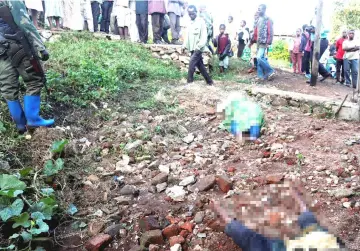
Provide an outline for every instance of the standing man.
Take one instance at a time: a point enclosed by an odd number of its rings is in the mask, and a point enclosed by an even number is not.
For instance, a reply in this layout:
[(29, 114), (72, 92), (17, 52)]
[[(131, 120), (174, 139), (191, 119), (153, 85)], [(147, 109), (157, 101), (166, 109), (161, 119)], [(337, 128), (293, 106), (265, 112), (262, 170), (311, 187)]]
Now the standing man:
[[(343, 41), (343, 50), (345, 51), (344, 58), (344, 68), (345, 72), (346, 84), (349, 88), (352, 85), (353, 88), (357, 88), (358, 75), (359, 63), (359, 56), (360, 44), (359, 42), (355, 42), (354, 38), (355, 34), (354, 30), (350, 30), (348, 33), (348, 40)], [(351, 79), (350, 77), (351, 74)]]
[(208, 85), (212, 85), (213, 81), (207, 72), (203, 60), (202, 53), (206, 50), (207, 46), (207, 39), (208, 39), (206, 23), (203, 19), (197, 16), (197, 8), (193, 5), (188, 6), (188, 12), (191, 22), (188, 28), (188, 34), (185, 45), (187, 50), (191, 53), (191, 57), (189, 65), (187, 82), (191, 84), (194, 80), (195, 67), (197, 67), (205, 79)]
[[(26, 51), (21, 42), (26, 43), (26, 40), (16, 40), (14, 36), (17, 32), (21, 32), (25, 33), (28, 41), (38, 55), (32, 55), (35, 57), (41, 57), (42, 62), (49, 60), (49, 55), (36, 29), (27, 13), (26, 8), (22, 1), (3, 1), (0, 1), (0, 7), (5, 10), (10, 11), (15, 24), (8, 23), (5, 21), (8, 15), (0, 16), (0, 52), (0, 73), (1, 93), (3, 97), (7, 102), (10, 113), (20, 133), (26, 132), (26, 126), (32, 127), (49, 126), (54, 124), (54, 119), (46, 120), (39, 116), (40, 108), (40, 98), (41, 90), (44, 85), (44, 76), (32, 63), (28, 55), (32, 51)], [(19, 100), (19, 76), (21, 76), (27, 88), (24, 98), (24, 111)]]
[[(335, 48), (336, 46), (336, 53), (335, 57), (336, 61), (336, 76), (337, 84), (344, 84), (345, 80), (344, 61), (344, 56), (345, 52), (343, 49), (343, 43), (347, 38), (347, 31), (343, 31), (342, 36), (342, 37), (337, 40), (336, 43)], [(341, 75), (341, 79), (340, 77)]]
[(257, 74), (259, 79), (263, 80), (268, 79), (266, 80), (271, 80), (275, 76), (275, 72), (273, 68), (269, 64), (266, 58), (266, 52), (268, 48), (272, 43), (273, 39), (273, 23), (271, 19), (265, 15), (266, 9), (266, 4), (261, 4), (258, 8), (258, 12), (259, 18), (257, 22), (252, 40), (250, 47), (253, 43), (257, 43)]
[(98, 32), (99, 28), (98, 26), (99, 26), (100, 9), (101, 3), (102, 5), (102, 0), (94, 0), (96, 1), (91, 1), (91, 7), (92, 11), (93, 19), (94, 32)]
[(101, 7), (102, 11), (102, 17), (100, 31), (109, 34), (109, 31), (111, 14), (113, 7), (114, 1), (112, 0), (104, 0)]
[(163, 30), (164, 17), (166, 13), (165, 2), (164, 0), (149, 0), (148, 5), (148, 11), (149, 15), (151, 15), (152, 20), (153, 40), (155, 44), (162, 44), (161, 37)]
[(246, 21), (244, 20), (241, 21), (239, 32), (238, 30), (237, 34), (238, 48), (237, 57), (240, 58), (241, 58), (245, 47), (248, 43), (249, 41), (249, 33), (247, 29), (246, 28)]
[(139, 38), (140, 42), (146, 44), (148, 40), (148, 0), (145, 0), (141, 1), (136, 1), (136, 22), (138, 29), (139, 34)]
[(184, 1), (182, 0), (169, 0), (168, 5), (168, 15), (170, 19), (170, 23), (172, 35), (172, 39), (171, 43), (176, 45), (180, 45), (182, 44), (179, 39), (180, 37), (181, 26), (180, 25), (180, 19), (182, 15), (182, 6), (184, 5)]

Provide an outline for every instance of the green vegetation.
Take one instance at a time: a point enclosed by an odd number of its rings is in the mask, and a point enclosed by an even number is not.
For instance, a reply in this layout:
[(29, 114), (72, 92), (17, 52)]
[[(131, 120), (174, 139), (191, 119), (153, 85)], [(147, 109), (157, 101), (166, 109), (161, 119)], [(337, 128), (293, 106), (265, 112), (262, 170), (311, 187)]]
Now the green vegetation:
[(52, 58), (47, 65), (48, 71), (48, 84), (56, 101), (84, 106), (91, 102), (96, 102), (108, 98), (120, 95), (130, 89), (137, 87), (143, 86), (145, 82), (150, 81), (179, 80), (183, 75), (177, 67), (170, 63), (162, 62), (152, 57), (150, 52), (145, 48), (139, 45), (128, 42), (110, 41), (94, 38), (91, 34), (83, 33), (78, 34), (64, 35), (57, 41), (48, 45)]
[(286, 41), (284, 40), (277, 40), (276, 42), (275, 40), (272, 46), (272, 50), (273, 51), (269, 52), (269, 56), (271, 63), (272, 66), (280, 68), (290, 68), (289, 56), (288, 45)]
[(272, 50), (273, 51), (269, 52), (269, 58), (271, 59), (280, 60), (284, 60), (288, 61), (289, 57), (288, 45), (287, 45), (286, 41), (282, 40), (278, 40), (274, 42), (272, 46)]
[(360, 28), (360, 2), (357, 0), (343, 0), (339, 1), (335, 1), (335, 12), (333, 16), (332, 17), (333, 27), (332, 36), (334, 39), (339, 37), (343, 29), (352, 29), (359, 30)]
[[(5, 224), (9, 224), (12, 228), (7, 246), (0, 248), (0, 250), (31, 250), (40, 251), (45, 249), (37, 245), (38, 241), (44, 241), (43, 237), (49, 232), (50, 228), (47, 222), (53, 220), (54, 215), (58, 209), (59, 205), (55, 197), (55, 191), (51, 185), (54, 175), (63, 169), (64, 165), (64, 161), (59, 157), (68, 141), (63, 140), (54, 143), (50, 150), (51, 153), (54, 157), (45, 163), (44, 169), (36, 171), (31, 168), (25, 167), (19, 170), (12, 170), (12, 174), (4, 173), (0, 175), (0, 219)], [(57, 168), (48, 166), (54, 162)]]
[(212, 75), (214, 80), (225, 81), (231, 81), (240, 83), (249, 84), (249, 79), (245, 78), (239, 78), (239, 75), (243, 72), (250, 68), (250, 64), (240, 59), (235, 56), (231, 58), (230, 59), (230, 65), (228, 70), (225, 74), (221, 74), (218, 65), (219, 65), (219, 61), (217, 56), (214, 56), (214, 60), (213, 63), (214, 67), (214, 71)]

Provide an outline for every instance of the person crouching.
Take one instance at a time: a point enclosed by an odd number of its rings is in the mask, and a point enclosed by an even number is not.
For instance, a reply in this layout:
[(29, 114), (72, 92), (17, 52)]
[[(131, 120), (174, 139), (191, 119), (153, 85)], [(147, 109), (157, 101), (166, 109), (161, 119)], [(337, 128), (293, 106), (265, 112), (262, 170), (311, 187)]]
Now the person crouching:
[(219, 59), (220, 72), (222, 73), (226, 71), (228, 69), (229, 65), (229, 55), (231, 51), (231, 41), (228, 34), (226, 32), (225, 34), (226, 26), (223, 24), (221, 24), (219, 30), (220, 28), (220, 33), (213, 41), (214, 46), (217, 47), (216, 54), (218, 55)]

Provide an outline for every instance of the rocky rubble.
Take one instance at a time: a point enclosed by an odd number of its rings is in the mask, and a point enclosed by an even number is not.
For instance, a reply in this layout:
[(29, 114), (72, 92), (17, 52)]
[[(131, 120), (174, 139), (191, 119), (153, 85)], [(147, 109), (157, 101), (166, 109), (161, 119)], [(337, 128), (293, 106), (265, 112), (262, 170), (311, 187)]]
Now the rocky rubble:
[[(172, 61), (179, 66), (182, 70), (187, 71), (190, 60), (190, 56), (188, 52), (184, 51), (183, 51), (181, 46), (171, 45), (158, 45), (152, 44), (150, 45), (146, 45), (146, 47), (152, 52), (152, 56), (155, 58), (161, 59), (163, 60)], [(210, 62), (211, 54), (209, 53), (205, 53), (204, 58), (203, 58), (205, 66), (208, 66)]]
[[(93, 213), (100, 209), (103, 213), (103, 218), (115, 225), (119, 224), (125, 228), (116, 229), (117, 235), (105, 231), (110, 224), (99, 224), (97, 229), (92, 225), (93, 236), (104, 234), (115, 236), (109, 248), (124, 247), (118, 250), (191, 250), (237, 250), (222, 232), (224, 228), (217, 220), (208, 207), (211, 199), (224, 199), (233, 200), (251, 190), (257, 191), (292, 179), (300, 180), (311, 196), (312, 206), (323, 212), (337, 224), (342, 224), (336, 216), (359, 212), (359, 166), (357, 158), (358, 150), (343, 143), (350, 136), (346, 135), (339, 139), (331, 138), (328, 134), (334, 133), (333, 126), (346, 129), (346, 124), (329, 125), (329, 121), (318, 120), (292, 111), (278, 111), (265, 107), (267, 123), (262, 130), (264, 136), (252, 143), (238, 143), (232, 136), (218, 128), (220, 120), (209, 112), (209, 94), (199, 94), (193, 101), (198, 106), (203, 105), (202, 112), (189, 110), (186, 116), (180, 116), (157, 114), (147, 111), (131, 116), (118, 115), (117, 123), (103, 129), (96, 139), (99, 145), (110, 142), (114, 150), (103, 157), (96, 164), (94, 176), (87, 176), (99, 195), (106, 202), (89, 205), (86, 210)], [(270, 216), (271, 225), (276, 225), (283, 219), (273, 212)], [(214, 249), (214, 243), (221, 245), (225, 249)], [(291, 218), (292, 223), (296, 223), (296, 219)], [(107, 187), (98, 186), (105, 183)]]

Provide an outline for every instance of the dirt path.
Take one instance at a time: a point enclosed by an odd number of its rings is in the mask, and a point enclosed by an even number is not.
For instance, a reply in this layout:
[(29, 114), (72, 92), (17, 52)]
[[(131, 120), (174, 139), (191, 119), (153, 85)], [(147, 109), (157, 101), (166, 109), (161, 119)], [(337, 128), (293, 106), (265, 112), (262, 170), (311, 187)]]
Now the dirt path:
[[(57, 229), (57, 242), (65, 247), (59, 250), (84, 250), (80, 247), (71, 249), (71, 245), (76, 246), (87, 242), (89, 237), (104, 233), (113, 236), (113, 242), (104, 250), (139, 250), (139, 243), (148, 241), (159, 245), (150, 247), (150, 250), (169, 250), (169, 238), (163, 238), (162, 233), (168, 236), (176, 235), (178, 239), (171, 238), (171, 243), (182, 242), (182, 250), (235, 251), (240, 249), (223, 233), (218, 231), (220, 226), (214, 223), (214, 216), (208, 208), (209, 200), (226, 196), (208, 175), (226, 175), (232, 181), (232, 192), (237, 193), (257, 187), (268, 174), (280, 173), (291, 179), (296, 178), (300, 179), (315, 202), (330, 229), (345, 241), (350, 249), (358, 250), (360, 246), (359, 225), (360, 193), (360, 173), (358, 158), (360, 151), (360, 145), (350, 145), (348, 140), (360, 138), (358, 123), (319, 119), (302, 114), (299, 110), (285, 107), (277, 108), (264, 106), (266, 117), (265, 133), (257, 143), (241, 145), (229, 134), (217, 128), (221, 121), (214, 113), (215, 105), (233, 90), (241, 89), (244, 85), (225, 83), (219, 83), (214, 87), (207, 87), (202, 82), (184, 86), (175, 86), (170, 90), (171, 96), (158, 92), (157, 100), (166, 104), (167, 109), (157, 112), (145, 111), (126, 114), (112, 111), (107, 113), (108, 120), (95, 126), (94, 130), (86, 134), (77, 133), (78, 139), (73, 141), (75, 149), (85, 149), (81, 159), (88, 165), (74, 177), (78, 185), (75, 191), (73, 185), (63, 191), (70, 200), (74, 199), (79, 210), (77, 217), (87, 223), (87, 227), (82, 230), (74, 230), (68, 222)], [(291, 78), (296, 86), (295, 90), (300, 92), (327, 95), (341, 99), (348, 89), (328, 84), (322, 84), (315, 88), (309, 88), (300, 80)], [(295, 91), (289, 84), (270, 83), (273, 87), (281, 85), (281, 89)], [(335, 190), (339, 193), (349, 193), (335, 198), (329, 194)], [(180, 182), (190, 185), (182, 187), (178, 186)], [(199, 192), (193, 188), (206, 187)]]
[(306, 82), (306, 78), (302, 75), (297, 75), (284, 71), (278, 70), (276, 78), (272, 81), (266, 83), (267, 86), (272, 87), (283, 90), (288, 91), (314, 95), (323, 96), (331, 98), (335, 100), (341, 100), (348, 94), (352, 95), (353, 89), (342, 85), (335, 84), (337, 80), (330, 78), (322, 82), (318, 82), (315, 87), (310, 87)]

